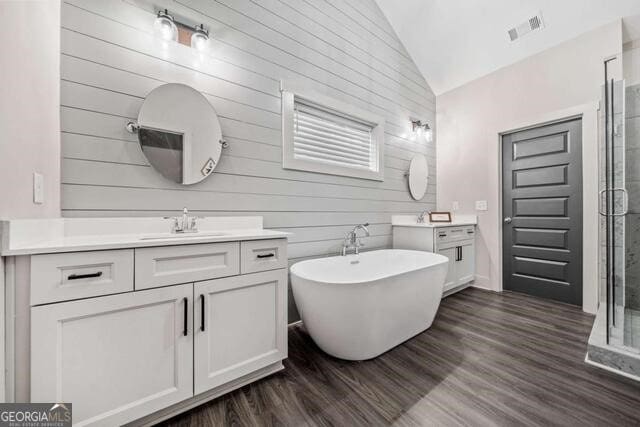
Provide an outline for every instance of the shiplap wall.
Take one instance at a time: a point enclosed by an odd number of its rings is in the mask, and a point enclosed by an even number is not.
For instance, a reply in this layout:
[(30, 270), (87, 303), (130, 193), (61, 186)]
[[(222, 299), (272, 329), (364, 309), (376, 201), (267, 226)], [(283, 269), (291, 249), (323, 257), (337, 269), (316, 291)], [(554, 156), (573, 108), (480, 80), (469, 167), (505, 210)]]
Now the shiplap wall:
[[(294, 233), (289, 246), (290, 264), (306, 258), (337, 254), (346, 233), (357, 223), (371, 222), (371, 237), (363, 239), (367, 249), (391, 247), (391, 214), (417, 212), (435, 207), (435, 143), (410, 140), (410, 117), (425, 120), (433, 127), (435, 122), (435, 97), (373, 0), (159, 0), (152, 3), (140, 0), (66, 0), (62, 6), (61, 50), (62, 204), (63, 216), (153, 216), (174, 214), (185, 206), (201, 215), (263, 215), (266, 227)], [(385, 181), (380, 182), (282, 169), (280, 80), (293, 82), (385, 117)], [(224, 151), (215, 173), (203, 182), (186, 188), (166, 180), (149, 166), (133, 136), (125, 131), (126, 122), (136, 118), (143, 99), (154, 87), (168, 82), (178, 82), (194, 86), (210, 100), (220, 117), (224, 138), (230, 142), (230, 148)], [(154, 9), (167, 7), (171, 13), (205, 25), (212, 33), (209, 53), (203, 55), (185, 46), (161, 41), (153, 35)], [(428, 194), (420, 201), (411, 200), (404, 175), (414, 154), (426, 154), (430, 168)], [(290, 306), (290, 321), (298, 319), (294, 307)]]

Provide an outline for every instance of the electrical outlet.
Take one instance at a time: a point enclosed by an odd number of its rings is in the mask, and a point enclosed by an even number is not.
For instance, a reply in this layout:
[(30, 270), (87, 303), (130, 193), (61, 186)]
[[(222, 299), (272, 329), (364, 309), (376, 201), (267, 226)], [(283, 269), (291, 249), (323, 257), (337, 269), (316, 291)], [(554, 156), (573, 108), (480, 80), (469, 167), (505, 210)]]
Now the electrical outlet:
[(453, 201), (452, 204), (452, 211), (458, 211), (459, 209), (459, 202), (457, 201)]
[(33, 202), (36, 204), (44, 204), (44, 178), (42, 174), (35, 172), (33, 174)]
[(481, 211), (487, 211), (488, 209), (488, 204), (486, 200), (478, 200), (480, 201), (476, 201), (475, 204), (476, 210)]

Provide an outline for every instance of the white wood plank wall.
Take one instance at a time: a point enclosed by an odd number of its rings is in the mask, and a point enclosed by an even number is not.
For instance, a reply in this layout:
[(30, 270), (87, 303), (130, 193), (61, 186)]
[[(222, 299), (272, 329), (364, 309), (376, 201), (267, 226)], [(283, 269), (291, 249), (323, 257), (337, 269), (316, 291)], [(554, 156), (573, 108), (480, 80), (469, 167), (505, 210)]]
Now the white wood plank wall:
[[(373, 0), (158, 0), (153, 3), (141, 0), (65, 0), (62, 7), (61, 109), (62, 125), (62, 206), (64, 216), (152, 216), (173, 214), (184, 206), (201, 215), (263, 215), (266, 227), (294, 232), (289, 248), (290, 262), (338, 253), (344, 235), (356, 223), (371, 222), (371, 237), (364, 239), (367, 249), (391, 247), (391, 214), (412, 213), (435, 208), (435, 143), (409, 140), (409, 118), (414, 117), (435, 125), (435, 96)], [(299, 83), (335, 98), (386, 117), (385, 182), (286, 170), (281, 168), (281, 130), (279, 80)], [(148, 165), (133, 136), (124, 131), (127, 120), (134, 119), (144, 98), (154, 87), (167, 82), (182, 82), (202, 91), (219, 113), (224, 136), (232, 146), (225, 151), (213, 176), (198, 185), (182, 187), (164, 179)], [(165, 7), (172, 13), (204, 24), (212, 33), (209, 53), (203, 55), (183, 45), (164, 43), (153, 35), (154, 8)], [(410, 199), (404, 174), (414, 153), (426, 154), (431, 169), (428, 194), (420, 202)], [(298, 320), (291, 295), (290, 321)]]

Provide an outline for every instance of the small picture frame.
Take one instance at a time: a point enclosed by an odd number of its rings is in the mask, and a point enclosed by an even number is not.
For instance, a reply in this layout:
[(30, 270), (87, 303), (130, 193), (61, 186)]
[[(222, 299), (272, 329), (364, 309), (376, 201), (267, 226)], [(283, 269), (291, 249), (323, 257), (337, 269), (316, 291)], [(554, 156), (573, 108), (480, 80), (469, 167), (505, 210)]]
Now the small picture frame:
[(451, 213), (449, 212), (430, 212), (429, 215), (429, 221), (433, 223), (450, 223), (452, 222)]

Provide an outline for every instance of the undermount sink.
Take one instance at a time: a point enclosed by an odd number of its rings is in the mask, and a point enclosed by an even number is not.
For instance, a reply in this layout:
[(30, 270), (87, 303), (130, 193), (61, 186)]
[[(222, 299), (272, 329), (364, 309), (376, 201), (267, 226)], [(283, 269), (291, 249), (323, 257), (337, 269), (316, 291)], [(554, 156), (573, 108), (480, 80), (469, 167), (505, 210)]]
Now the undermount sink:
[(194, 233), (175, 233), (150, 236), (141, 237), (140, 240), (154, 240), (175, 239), (198, 238), (215, 237), (224, 236), (229, 233), (217, 232), (208, 232), (204, 233), (200, 232)]

